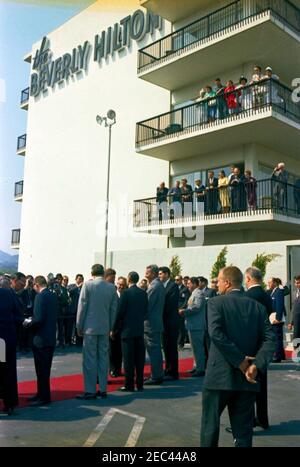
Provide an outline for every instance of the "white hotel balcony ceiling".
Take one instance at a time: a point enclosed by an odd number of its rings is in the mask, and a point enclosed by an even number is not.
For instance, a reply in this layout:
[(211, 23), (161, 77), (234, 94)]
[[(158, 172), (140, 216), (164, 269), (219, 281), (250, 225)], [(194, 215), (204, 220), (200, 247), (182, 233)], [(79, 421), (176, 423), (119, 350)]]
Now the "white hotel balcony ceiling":
[[(199, 77), (203, 79), (219, 75), (221, 70), (238, 68), (244, 63), (254, 62), (272, 66), (280, 76), (282, 80), (288, 83), (299, 74), (300, 16), (300, 10), (285, 0), (281, 0), (278, 10), (267, 9), (262, 12), (258, 9), (247, 11), (242, 10), (236, 18), (234, 3), (227, 6), (221, 11), (214, 11), (209, 15), (201, 18), (198, 14), (193, 23), (147, 46), (139, 51), (138, 70), (138, 77), (171, 91), (181, 88), (189, 84), (199, 82)], [(288, 4), (288, 10), (281, 7)]]
[[(140, 4), (144, 7), (170, 21), (171, 22), (176, 22), (184, 18), (192, 15), (197, 14), (200, 8), (207, 8), (212, 4), (212, 0), (140, 0)], [(221, 2), (218, 0), (213, 2), (217, 7)]]

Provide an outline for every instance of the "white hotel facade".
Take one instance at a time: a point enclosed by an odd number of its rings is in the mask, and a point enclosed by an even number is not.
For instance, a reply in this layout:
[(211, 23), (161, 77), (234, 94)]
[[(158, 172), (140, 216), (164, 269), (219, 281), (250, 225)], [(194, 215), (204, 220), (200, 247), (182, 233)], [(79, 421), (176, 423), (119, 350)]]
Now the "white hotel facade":
[[(18, 154), (25, 157), (24, 183), (16, 184), (16, 201), (23, 202), (21, 228), (13, 233), (12, 246), (20, 249), (19, 269), (27, 273), (63, 272), (72, 276), (82, 271), (88, 278), (91, 264), (103, 261), (107, 178), (108, 130), (96, 123), (96, 115), (105, 116), (109, 109), (115, 110), (118, 120), (112, 128), (108, 246), (108, 264), (123, 275), (133, 269), (142, 274), (149, 263), (169, 264), (172, 257), (178, 254), (185, 274), (209, 276), (213, 264), (222, 247), (228, 246), (228, 263), (246, 269), (259, 253), (275, 253), (281, 256), (268, 266), (267, 273), (291, 282), (294, 273), (300, 273), (300, 215), (295, 186), (300, 178), (300, 107), (295, 78), (299, 77), (300, 53), (300, 0), (294, 0), (208, 0), (154, 0), (110, 1), (100, 0), (35, 44), (26, 58), (31, 68), (29, 89), (23, 91), (21, 107), (29, 112), (26, 134), (18, 139)], [(186, 177), (192, 186), (197, 178), (206, 179), (208, 170), (213, 169), (216, 174), (223, 168), (228, 175), (232, 163), (244, 170), (249, 168), (257, 180), (257, 201), (255, 209), (209, 215), (192, 213), (188, 218), (158, 220), (155, 200), (156, 188), (162, 180), (172, 187), (176, 180)], [(255, 64), (272, 67), (280, 80), (264, 82), (264, 97), (231, 116), (208, 123), (195, 98), (202, 87), (220, 77), (224, 83), (231, 78), (236, 84), (243, 74), (250, 84)], [(274, 203), (274, 186), (270, 179), (274, 166), (280, 161), (285, 161), (290, 183), (286, 188), (284, 210)], [(176, 233), (181, 226), (204, 231), (204, 238), (193, 242), (188, 238), (190, 233), (180, 237)], [(249, 84), (248, 95), (253, 96), (258, 90)]]

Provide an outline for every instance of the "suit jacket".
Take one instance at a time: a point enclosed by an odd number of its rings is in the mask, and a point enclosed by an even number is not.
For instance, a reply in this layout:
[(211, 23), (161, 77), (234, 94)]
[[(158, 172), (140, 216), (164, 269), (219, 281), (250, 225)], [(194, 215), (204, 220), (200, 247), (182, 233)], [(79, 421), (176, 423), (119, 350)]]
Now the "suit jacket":
[(178, 287), (179, 291), (179, 298), (178, 309), (183, 308), (185, 307), (190, 296), (190, 293), (188, 289), (182, 283), (182, 285)]
[(163, 332), (163, 315), (165, 300), (166, 292), (164, 287), (160, 280), (156, 277), (150, 284), (147, 290), (148, 300), (148, 312), (144, 324), (144, 328), (145, 332)]
[(168, 198), (168, 195), (169, 189), (165, 187), (165, 188), (161, 190), (158, 186), (156, 193), (156, 202), (160, 203), (165, 202), (167, 202)]
[(115, 324), (112, 331), (120, 333), (121, 338), (131, 338), (144, 336), (144, 320), (148, 310), (148, 298), (146, 292), (134, 285), (124, 291), (121, 295)]
[(118, 305), (118, 298), (115, 286), (112, 284), (107, 282), (101, 277), (84, 283), (80, 294), (77, 313), (77, 329), (85, 334), (94, 335), (108, 335), (112, 329), (115, 321)]
[(300, 295), (298, 298), (296, 297), (293, 305), (292, 316), (292, 323), (294, 327), (293, 334), (293, 339), (295, 339), (300, 338)]
[(33, 328), (33, 345), (38, 348), (51, 347), (55, 347), (56, 341), (56, 324), (59, 311), (59, 304), (56, 295), (47, 289), (45, 289), (38, 293), (35, 299), (33, 314), (31, 325)]
[(17, 331), (16, 333), (17, 324), (19, 324), (24, 320), (20, 312), (19, 308), (15, 294), (12, 290), (0, 288), (0, 338), (4, 340), (7, 348), (10, 347), (15, 348), (17, 339)]
[(284, 297), (284, 290), (278, 287), (269, 292), (272, 300), (272, 311), (276, 313), (276, 320), (280, 321), (284, 321), (284, 316), (286, 315)]
[(165, 288), (166, 293), (165, 300), (163, 315), (163, 319), (164, 331), (177, 330), (179, 329), (179, 322), (180, 320), (178, 312), (179, 296), (179, 289), (177, 285), (176, 285), (174, 281), (170, 280)]
[(272, 300), (269, 294), (260, 286), (256, 286), (252, 287), (245, 293), (247, 297), (251, 298), (257, 301), (263, 305), (266, 309), (268, 316), (273, 312), (272, 304)]
[(259, 384), (250, 384), (238, 367), (247, 355), (256, 357), (254, 362), (259, 370), (265, 372), (268, 364), (272, 359), (275, 348), (275, 336), (264, 307), (259, 303), (249, 298), (242, 291), (233, 291), (227, 294), (214, 297), (208, 301), (208, 329), (210, 340), (210, 348), (204, 385), (207, 389), (237, 391), (253, 391), (257, 392), (261, 389)]
[(206, 287), (206, 288), (201, 290), (201, 291), (206, 298), (212, 298), (216, 296), (217, 294), (215, 290), (211, 288)]
[(81, 293), (82, 285), (79, 288), (76, 284), (72, 284), (68, 289), (71, 301), (69, 309), (70, 309), (70, 314), (76, 316), (79, 301), (80, 293)]
[(193, 292), (190, 297), (187, 304), (187, 308), (185, 310), (185, 321), (187, 331), (205, 330), (206, 314), (206, 301), (205, 297), (201, 291), (201, 290), (197, 288)]

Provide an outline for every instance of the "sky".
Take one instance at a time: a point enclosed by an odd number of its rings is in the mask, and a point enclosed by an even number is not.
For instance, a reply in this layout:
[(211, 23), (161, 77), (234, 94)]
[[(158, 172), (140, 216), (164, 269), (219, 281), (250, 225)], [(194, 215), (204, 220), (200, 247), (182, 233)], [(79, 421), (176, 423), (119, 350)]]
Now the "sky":
[(86, 0), (75, 0), (71, 1), (47, 0), (42, 1), (26, 0), (21, 1), (15, 0), (8, 1), (0, 0), (0, 250), (14, 254), (10, 247), (12, 229), (16, 229), (20, 227), (21, 210), (22, 204), (14, 201), (14, 183), (23, 179), (24, 163), (24, 156), (16, 156), (17, 137), (26, 133), (27, 112), (19, 108), (21, 91), (29, 86), (29, 79), (30, 65), (23, 61), (23, 57), (32, 50), (32, 44), (57, 27), (84, 8), (88, 4), (93, 2)]

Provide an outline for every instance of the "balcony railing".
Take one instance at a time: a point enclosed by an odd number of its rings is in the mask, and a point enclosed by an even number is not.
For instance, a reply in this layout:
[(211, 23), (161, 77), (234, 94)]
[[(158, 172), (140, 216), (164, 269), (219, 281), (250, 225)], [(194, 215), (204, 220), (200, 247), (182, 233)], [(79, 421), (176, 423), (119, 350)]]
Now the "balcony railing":
[(21, 95), (21, 105), (27, 103), (29, 100), (29, 87), (25, 88), (27, 89), (22, 90)]
[(249, 220), (254, 220), (254, 216), (261, 214), (277, 214), (300, 219), (300, 179), (294, 185), (271, 179), (257, 181), (243, 182), (219, 188), (204, 188), (201, 194), (192, 192), (184, 202), (182, 197), (166, 196), (162, 198), (152, 198), (134, 201), (134, 228), (144, 228), (174, 224), (179, 225), (185, 222), (202, 222), (206, 220), (224, 221), (234, 218), (249, 217)]
[(156, 143), (169, 138), (187, 133), (191, 133), (213, 125), (233, 121), (252, 116), (265, 110), (273, 109), (279, 113), (298, 123), (300, 122), (300, 105), (293, 97), (293, 91), (278, 81), (273, 79), (268, 79), (246, 86), (238, 87), (233, 91), (227, 93), (223, 96), (217, 96), (199, 100), (193, 104), (171, 111), (141, 122), (137, 123), (136, 134), (136, 147)]
[(26, 139), (27, 135), (25, 134), (20, 136), (19, 136), (17, 140), (17, 151), (19, 151), (26, 148)]
[(288, 0), (236, 0), (228, 5), (213, 12), (186, 26), (143, 48), (139, 51), (138, 58), (138, 70), (141, 71), (149, 65), (158, 63), (159, 61), (176, 53), (180, 53), (198, 45), (217, 34), (224, 32), (228, 29), (240, 23), (247, 22), (252, 18), (259, 15), (271, 13), (298, 33), (300, 30), (300, 9)]
[(11, 245), (12, 247), (16, 247), (19, 246), (20, 242), (20, 234), (21, 230), (19, 229), (14, 229), (13, 231), (12, 229)]
[(14, 194), (15, 198), (18, 198), (22, 196), (23, 194), (23, 186), (24, 184), (23, 179), (22, 181), (16, 182), (15, 185), (15, 189)]

